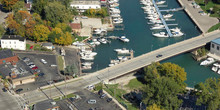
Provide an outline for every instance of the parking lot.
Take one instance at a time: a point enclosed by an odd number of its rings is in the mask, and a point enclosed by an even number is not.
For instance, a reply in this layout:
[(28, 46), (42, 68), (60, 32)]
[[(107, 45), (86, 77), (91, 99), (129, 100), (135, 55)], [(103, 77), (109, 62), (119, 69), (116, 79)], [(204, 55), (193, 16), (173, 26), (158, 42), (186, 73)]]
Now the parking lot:
[[(86, 90), (79, 91), (81, 92), (76, 92), (75, 94), (80, 96), (80, 99), (78, 99), (74, 101), (73, 102), (77, 109), (82, 110), (121, 110), (121, 108), (112, 101), (107, 102), (108, 97), (107, 96), (103, 98), (100, 98), (100, 94), (99, 96), (98, 93), (93, 93), (85, 89)], [(96, 103), (90, 104), (88, 102), (90, 99), (95, 100), (96, 100)]]
[[(32, 63), (39, 68), (35, 71), (39, 70), (38, 73), (39, 76), (37, 77), (35, 82), (33, 83), (26, 84), (24, 85), (20, 85), (15, 88), (23, 88), (24, 91), (21, 92), (25, 92), (27, 90), (33, 90), (41, 86), (47, 85), (53, 81), (57, 81), (64, 78), (58, 73), (58, 69), (56, 65), (57, 65), (56, 60), (56, 56), (54, 55), (39, 54), (29, 53), (18, 53), (18, 56), (22, 59), (26, 58), (25, 57), (30, 59), (31, 60), (26, 62), (27, 64)], [(43, 59), (48, 63), (45, 64), (40, 60)], [(52, 65), (54, 66), (51, 66)]]

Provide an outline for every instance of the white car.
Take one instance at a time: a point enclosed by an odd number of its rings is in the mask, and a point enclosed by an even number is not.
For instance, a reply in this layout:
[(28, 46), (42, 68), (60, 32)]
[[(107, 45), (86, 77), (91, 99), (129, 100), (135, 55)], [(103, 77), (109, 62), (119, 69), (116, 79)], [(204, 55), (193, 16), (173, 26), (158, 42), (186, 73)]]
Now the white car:
[(41, 59), (41, 61), (43, 64), (47, 64), (47, 62), (43, 59)]

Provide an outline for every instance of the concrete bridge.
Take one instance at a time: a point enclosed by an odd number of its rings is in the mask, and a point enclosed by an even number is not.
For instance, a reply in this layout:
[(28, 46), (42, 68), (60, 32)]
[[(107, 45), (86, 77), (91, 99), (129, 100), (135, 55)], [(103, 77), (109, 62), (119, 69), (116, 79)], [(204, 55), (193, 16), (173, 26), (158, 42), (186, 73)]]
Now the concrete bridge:
[[(220, 37), (220, 30), (218, 30), (211, 33), (209, 33), (202, 35), (180, 42), (164, 47), (148, 53), (142, 55), (134, 58), (128, 61), (122, 63), (115, 66), (104, 69), (76, 79), (68, 80), (66, 85), (63, 81), (54, 85), (60, 89), (58, 90), (54, 87), (55, 88), (48, 89), (48, 87), (43, 87), (42, 91), (38, 90), (32, 91), (25, 93), (24, 99), (30, 102), (31, 103), (35, 103), (46, 99), (51, 96), (52, 98), (62, 96), (63, 94), (67, 94), (79, 91), (84, 88), (90, 85), (98, 83), (102, 81), (108, 81), (108, 80), (128, 73), (149, 65), (153, 62), (155, 62), (163, 60), (194, 49), (205, 45), (212, 40), (216, 39), (216, 38)], [(155, 58), (158, 54), (162, 54), (163, 56), (159, 58)]]

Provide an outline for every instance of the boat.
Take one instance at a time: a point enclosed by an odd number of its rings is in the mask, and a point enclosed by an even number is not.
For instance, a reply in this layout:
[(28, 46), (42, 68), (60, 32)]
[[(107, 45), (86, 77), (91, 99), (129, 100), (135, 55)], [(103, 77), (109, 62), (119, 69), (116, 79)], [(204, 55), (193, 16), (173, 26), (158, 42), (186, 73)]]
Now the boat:
[(175, 37), (179, 37), (184, 35), (184, 32), (183, 34), (180, 30), (179, 32), (172, 32), (174, 38)]
[(95, 34), (99, 34), (108, 32), (106, 31), (108, 30), (101, 28), (96, 28), (93, 32)]
[(128, 49), (124, 48), (122, 49), (115, 49), (115, 51), (119, 54), (129, 54), (130, 52)]
[(200, 65), (209, 65), (215, 62), (214, 58), (207, 58), (207, 59), (201, 62)]
[(120, 14), (111, 14), (111, 17), (121, 17)]
[(212, 71), (217, 72), (220, 67), (220, 65), (218, 63), (214, 63), (212, 69)]
[(94, 63), (92, 62), (85, 62), (83, 63), (82, 64), (82, 65), (86, 66), (90, 66)]
[(124, 20), (120, 17), (117, 17), (112, 20), (119, 20), (123, 21)]
[(172, 14), (167, 14), (162, 16), (165, 18), (170, 18), (174, 15)]
[(153, 36), (160, 37), (169, 37), (168, 34), (167, 34), (164, 32), (160, 32), (158, 33), (154, 33)]
[(82, 56), (81, 59), (86, 60), (94, 60), (94, 57), (88, 56)]
[(119, 5), (119, 3), (112, 3), (114, 4), (110, 4), (111, 9), (112, 8), (120, 6)]
[(119, 9), (114, 8), (110, 8), (110, 11), (109, 12), (113, 14), (120, 14), (121, 13)]
[(112, 63), (107, 66), (111, 67), (115, 65), (116, 64), (112, 64)]
[(111, 60), (110, 63), (119, 63), (121, 61), (117, 60)]
[(160, 1), (156, 2), (157, 5), (161, 5), (165, 3), (167, 1)]
[(108, 43), (106, 42), (108, 41), (104, 38), (100, 38), (102, 39), (99, 39), (99, 43), (100, 42), (104, 44)]
[(129, 42), (129, 39), (124, 36), (122, 36), (121, 35), (120, 40), (124, 42)]
[(90, 66), (82, 66), (82, 68), (83, 70), (87, 70), (93, 68)]
[(118, 58), (120, 61), (121, 62), (127, 61), (128, 59), (128, 57), (126, 56), (118, 56)]
[(154, 26), (153, 25), (151, 29), (164, 29), (164, 25), (156, 24)]
[(171, 31), (176, 32), (180, 32), (180, 29), (178, 27), (170, 29)]
[(114, 20), (113, 19), (113, 24), (118, 24), (123, 23), (123, 22), (122, 18), (121, 20), (116, 20), (118, 19)]

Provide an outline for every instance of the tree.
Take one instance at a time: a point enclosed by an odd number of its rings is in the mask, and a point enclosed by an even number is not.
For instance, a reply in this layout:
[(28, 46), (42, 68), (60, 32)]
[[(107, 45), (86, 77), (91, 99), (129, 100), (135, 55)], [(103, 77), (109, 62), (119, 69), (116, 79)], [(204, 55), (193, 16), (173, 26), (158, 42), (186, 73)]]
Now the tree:
[(60, 23), (68, 23), (69, 21), (70, 19), (71, 21), (71, 14), (70, 10), (65, 7), (65, 6), (58, 2), (50, 2), (45, 8), (45, 16), (46, 20), (50, 21), (53, 27), (57, 24)]
[(49, 34), (48, 39), (49, 41), (53, 43), (58, 43), (54, 41), (56, 40), (54, 39), (59, 39), (61, 37), (63, 33), (61, 29), (61, 28), (54, 27), (56, 28), (52, 29), (52, 32)]
[(62, 34), (61, 37), (57, 38), (55, 38), (55, 42), (58, 44), (63, 45), (70, 45), (72, 42), (72, 38), (70, 33), (68, 32), (66, 32)]
[(17, 23), (14, 19), (14, 18), (13, 14), (9, 14), (6, 20), (7, 28), (9, 29), (10, 33), (14, 34), (18, 34), (19, 32), (20, 26), (21, 28), (20, 24)]
[(71, 27), (65, 23), (59, 23), (55, 26), (58, 28), (62, 29), (63, 32), (70, 32), (71, 34), (72, 30)]
[(75, 15), (75, 16), (79, 14), (79, 13), (76, 8), (77, 7), (71, 7), (70, 10), (73, 15)]
[(143, 89), (144, 93), (144, 98), (143, 102), (148, 105), (147, 106), (155, 104), (159, 106), (163, 109), (170, 110), (177, 110), (182, 102), (182, 101), (178, 99), (177, 95), (182, 91), (181, 87), (172, 79), (167, 77), (160, 77), (162, 78), (158, 78), (154, 80), (153, 80), (151, 84), (147, 84), (145, 88)]
[(148, 84), (149, 84), (155, 79), (159, 78), (160, 76), (157, 70), (157, 69), (160, 64), (159, 62), (155, 62), (157, 63), (153, 63), (145, 68), (144, 69), (145, 73), (145, 77), (143, 78), (145, 78), (145, 82)]
[(33, 5), (32, 10), (36, 13), (37, 13), (43, 17), (44, 17), (44, 9), (47, 4), (48, 4), (48, 0), (33, 0)]
[(2, 24), (0, 24), (0, 36), (4, 35), (5, 31), (5, 30)]
[(17, 3), (15, 2), (18, 2), (18, 0), (1, 0), (1, 5), (2, 3), (3, 9), (5, 9), (7, 11), (11, 11), (13, 6)]
[(195, 86), (195, 87), (199, 92), (196, 93), (197, 97), (198, 96), (196, 104), (199, 105), (204, 104), (208, 106), (207, 109), (210, 110), (218, 110), (216, 109), (220, 108), (220, 78), (218, 79), (214, 78), (211, 78), (207, 79), (204, 83), (200, 83)]
[(148, 107), (147, 106), (147, 110), (161, 110), (161, 108), (155, 104), (152, 105)]
[(42, 25), (36, 25), (34, 30), (33, 33), (33, 37), (35, 38), (32, 38), (36, 41), (44, 41), (48, 40), (48, 36), (50, 32), (48, 28), (46, 26)]
[(27, 10), (25, 6), (24, 8), (25, 4), (24, 1), (19, 1), (15, 3), (12, 8), (13, 12), (16, 13), (20, 10), (25, 10), (26, 11)]

